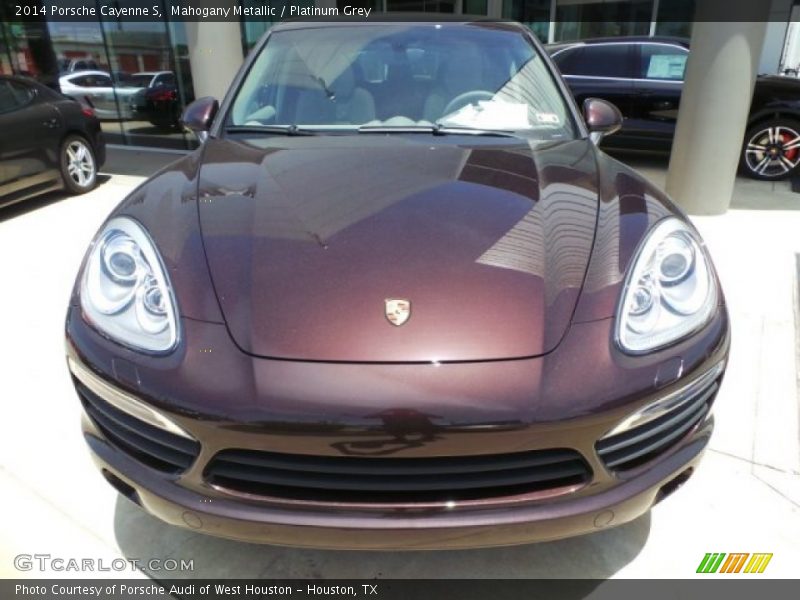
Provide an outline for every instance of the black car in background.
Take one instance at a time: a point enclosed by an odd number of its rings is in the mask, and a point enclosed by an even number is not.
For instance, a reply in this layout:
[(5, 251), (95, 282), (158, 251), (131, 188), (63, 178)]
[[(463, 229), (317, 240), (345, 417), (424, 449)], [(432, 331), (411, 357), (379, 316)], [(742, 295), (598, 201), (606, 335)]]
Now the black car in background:
[(94, 188), (97, 181), (97, 172), (105, 159), (105, 144), (99, 122), (92, 109), (31, 79), (17, 76), (0, 76), (0, 205), (7, 205), (40, 193), (63, 188), (74, 194), (84, 193)]
[(154, 76), (151, 81), (141, 86), (142, 88), (131, 99), (131, 110), (134, 119), (149, 121), (153, 126), (164, 129), (180, 129), (180, 119), (183, 108), (194, 100), (193, 87), (188, 75), (183, 78), (182, 89), (185, 97), (181, 98), (181, 92), (178, 86), (178, 80), (173, 72), (165, 71), (154, 73), (136, 75), (150, 75)]
[[(631, 37), (627, 38), (603, 38), (549, 45), (547, 49), (565, 77), (576, 99), (581, 104), (586, 97), (599, 97), (615, 103), (624, 116), (623, 128), (617, 133), (602, 140), (606, 149), (619, 149), (669, 151), (674, 134), (689, 48), (688, 40), (681, 38), (657, 37)], [(756, 179), (773, 180), (784, 178), (798, 172), (800, 165), (800, 80), (785, 77), (761, 75), (757, 78), (739, 164), (743, 172)]]

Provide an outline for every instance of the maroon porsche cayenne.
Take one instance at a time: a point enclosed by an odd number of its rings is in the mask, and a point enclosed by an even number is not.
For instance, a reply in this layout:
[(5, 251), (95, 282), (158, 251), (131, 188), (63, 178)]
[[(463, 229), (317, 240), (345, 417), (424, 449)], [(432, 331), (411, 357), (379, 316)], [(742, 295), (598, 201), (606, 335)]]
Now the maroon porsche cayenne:
[(168, 523), (230, 538), (313, 547), (430, 548), (504, 545), (576, 535), (631, 521), (680, 486), (696, 470), (713, 428), (712, 406), (725, 370), (730, 329), (722, 293), (705, 245), (687, 218), (659, 189), (597, 149), (596, 141), (619, 126), (619, 112), (607, 102), (589, 99), (579, 111), (546, 54), (525, 27), (510, 22), (286, 22), (273, 28), (250, 55), (222, 103), (203, 97), (187, 108), (183, 121), (205, 140), (197, 151), (152, 176), (114, 210), (91, 244), (77, 278), (66, 322), (68, 362), (84, 412), (83, 434), (104, 477), (125, 496)]

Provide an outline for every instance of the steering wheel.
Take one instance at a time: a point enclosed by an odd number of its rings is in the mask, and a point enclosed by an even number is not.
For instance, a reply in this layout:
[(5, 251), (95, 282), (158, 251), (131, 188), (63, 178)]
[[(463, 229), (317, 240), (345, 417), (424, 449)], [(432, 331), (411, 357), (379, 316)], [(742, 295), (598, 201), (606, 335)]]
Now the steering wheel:
[(443, 116), (448, 115), (465, 106), (471, 104), (476, 104), (482, 100), (492, 100), (494, 97), (494, 93), (483, 90), (473, 90), (461, 94), (452, 99), (446, 106), (443, 112)]

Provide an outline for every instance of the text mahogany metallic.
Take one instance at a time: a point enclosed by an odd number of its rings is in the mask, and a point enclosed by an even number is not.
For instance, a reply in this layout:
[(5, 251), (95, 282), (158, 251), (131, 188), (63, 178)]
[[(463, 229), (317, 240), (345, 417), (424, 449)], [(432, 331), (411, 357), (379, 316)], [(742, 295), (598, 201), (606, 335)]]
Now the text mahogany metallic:
[(601, 100), (587, 99), (581, 113), (541, 47), (523, 26), (506, 22), (440, 20), (435, 22), (302, 22), (278, 24), (257, 44), (222, 102), (202, 97), (184, 112), (184, 122), (206, 140), (198, 150), (155, 174), (113, 211), (90, 247), (76, 281), (66, 323), (68, 362), (84, 412), (84, 436), (105, 478), (127, 497), (168, 523), (234, 539), (316, 547), (431, 548), (503, 545), (575, 535), (631, 521), (674, 490), (694, 472), (712, 433), (712, 406), (723, 377), (729, 346), (729, 324), (721, 290), (705, 246), (686, 216), (656, 187), (597, 149), (596, 140), (619, 129), (619, 111)]

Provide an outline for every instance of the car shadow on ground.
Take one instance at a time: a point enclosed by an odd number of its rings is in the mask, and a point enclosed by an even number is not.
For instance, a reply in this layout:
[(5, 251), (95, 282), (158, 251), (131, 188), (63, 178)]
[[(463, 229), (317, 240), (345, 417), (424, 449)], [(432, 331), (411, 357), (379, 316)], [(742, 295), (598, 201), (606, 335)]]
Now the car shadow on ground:
[(574, 538), (519, 546), (470, 550), (435, 551), (353, 551), (292, 548), (247, 543), (218, 538), (169, 525), (146, 513), (131, 501), (119, 496), (116, 504), (114, 530), (118, 545), (125, 558), (144, 561), (154, 558), (193, 561), (193, 570), (173, 573), (149, 572), (154, 579), (181, 578), (214, 579), (306, 578), (311, 579), (356, 578), (373, 579), (460, 579), (464, 578), (525, 579), (586, 579), (585, 596), (602, 580), (607, 579), (633, 560), (641, 551), (648, 538), (651, 526), (650, 513), (621, 526)]
[[(11, 220), (15, 218), (23, 216), (29, 213), (49, 206), (64, 200), (75, 197), (62, 190), (58, 190), (36, 196), (5, 206), (0, 202), (0, 223)], [(102, 174), (98, 174), (97, 179), (97, 187), (101, 186), (112, 178), (108, 175)]]

